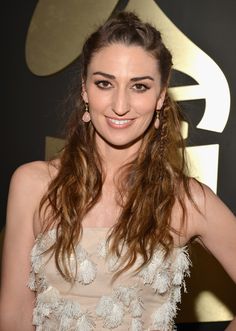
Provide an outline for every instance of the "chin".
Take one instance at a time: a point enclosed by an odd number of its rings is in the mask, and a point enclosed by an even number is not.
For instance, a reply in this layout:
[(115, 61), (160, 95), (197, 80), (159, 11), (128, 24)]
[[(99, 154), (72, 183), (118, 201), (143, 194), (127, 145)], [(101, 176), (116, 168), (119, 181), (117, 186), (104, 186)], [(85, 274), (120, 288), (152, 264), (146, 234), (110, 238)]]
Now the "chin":
[(135, 137), (137, 138), (129, 139), (122, 139), (124, 140), (118, 139), (105, 139), (105, 142), (112, 147), (118, 149), (125, 149), (130, 147), (138, 143), (141, 139), (141, 137)]
[[(98, 144), (102, 143), (102, 141), (107, 145), (117, 149), (123, 149), (128, 148), (136, 144), (140, 141), (142, 140), (144, 133), (143, 133), (140, 135), (129, 135), (124, 132), (121, 134), (116, 134), (115, 132), (112, 134), (108, 134), (104, 132), (99, 132), (97, 129), (96, 132), (98, 138), (97, 142)], [(100, 139), (100, 143), (99, 142)]]

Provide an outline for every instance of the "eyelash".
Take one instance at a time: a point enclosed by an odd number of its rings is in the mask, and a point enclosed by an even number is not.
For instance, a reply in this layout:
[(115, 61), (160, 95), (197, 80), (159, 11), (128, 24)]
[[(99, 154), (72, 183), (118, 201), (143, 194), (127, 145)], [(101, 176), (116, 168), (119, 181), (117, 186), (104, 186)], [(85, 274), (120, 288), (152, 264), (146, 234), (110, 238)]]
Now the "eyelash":
[[(141, 93), (146, 91), (150, 89), (151, 88), (146, 85), (141, 83), (136, 83), (138, 84), (133, 85), (133, 89), (134, 88), (136, 92)], [(140, 88), (136, 89), (138, 88), (136, 87), (142, 87)]]
[[(99, 88), (105, 90), (109, 89), (113, 86), (112, 85), (109, 81), (103, 80), (97, 80), (99, 81), (95, 81), (95, 85)], [(134, 84), (131, 88), (135, 90), (138, 93), (142, 93), (150, 89), (151, 88), (142, 83), (136, 83), (138, 84)]]
[[(96, 84), (98, 88), (103, 89), (107, 89), (111, 88), (111, 83), (109, 81), (103, 80), (97, 80), (99, 81), (95, 81), (95, 86)], [(103, 85), (105, 84), (106, 86)]]

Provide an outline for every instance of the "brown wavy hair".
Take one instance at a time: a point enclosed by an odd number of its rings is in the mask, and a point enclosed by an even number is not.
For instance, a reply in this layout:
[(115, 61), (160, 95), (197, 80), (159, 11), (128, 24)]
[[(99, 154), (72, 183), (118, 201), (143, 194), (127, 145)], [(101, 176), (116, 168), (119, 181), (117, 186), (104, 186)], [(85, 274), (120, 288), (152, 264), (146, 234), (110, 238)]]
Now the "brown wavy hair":
[[(184, 144), (180, 130), (181, 113), (167, 93), (160, 114), (160, 126), (157, 131), (154, 127), (154, 118), (142, 139), (140, 150), (134, 160), (120, 169), (117, 185), (118, 200), (122, 208), (116, 223), (112, 228), (108, 238), (110, 253), (119, 256), (121, 263), (120, 268), (115, 277), (133, 266), (139, 254), (143, 257), (143, 262), (136, 270), (149, 262), (156, 248), (161, 245), (168, 257), (173, 247), (173, 239), (171, 233), (171, 215), (174, 204), (177, 200), (182, 208), (182, 225), (184, 224), (186, 212), (184, 196), (191, 197), (189, 187), (189, 179), (186, 173), (184, 153)], [(75, 248), (82, 235), (82, 222), (84, 217), (100, 199), (105, 176), (100, 156), (95, 143), (95, 130), (92, 123), (83, 123), (82, 118), (84, 110), (84, 103), (81, 95), (82, 87), (80, 83), (74, 96), (74, 108), (69, 121), (66, 143), (60, 159), (60, 164), (57, 175), (50, 184), (47, 192), (41, 202), (41, 212), (44, 205), (49, 212), (45, 217), (44, 232), (55, 226), (57, 238), (55, 244), (50, 248), (55, 254), (56, 266), (63, 277), (72, 283), (76, 277), (72, 274), (68, 263), (70, 255), (75, 253)], [(104, 47), (117, 43), (140, 46), (155, 58), (160, 69), (162, 89), (168, 86), (172, 64), (172, 57), (162, 40), (160, 32), (148, 23), (143, 23), (134, 13), (122, 12), (110, 19), (93, 33), (84, 44), (80, 60), (80, 79), (86, 81), (87, 69), (92, 57)], [(124, 246), (126, 251), (121, 251)]]

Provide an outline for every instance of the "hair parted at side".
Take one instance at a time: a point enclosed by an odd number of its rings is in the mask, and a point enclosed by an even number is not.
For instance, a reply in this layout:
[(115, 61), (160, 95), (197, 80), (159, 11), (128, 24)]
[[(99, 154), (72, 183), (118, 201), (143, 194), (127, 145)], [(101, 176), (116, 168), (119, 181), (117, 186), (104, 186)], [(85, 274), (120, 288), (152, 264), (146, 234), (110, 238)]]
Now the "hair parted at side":
[[(110, 252), (120, 257), (122, 262), (121, 267), (116, 276), (133, 266), (139, 254), (143, 257), (143, 264), (139, 266), (138, 270), (150, 260), (157, 246), (161, 245), (164, 249), (167, 257), (173, 247), (173, 239), (170, 232), (171, 228), (170, 221), (173, 206), (177, 200), (182, 208), (182, 224), (184, 224), (186, 212), (184, 200), (185, 195), (191, 198), (189, 187), (189, 179), (186, 174), (184, 152), (184, 144), (180, 131), (181, 113), (167, 93), (160, 114), (160, 126), (157, 131), (152, 124), (145, 133), (138, 156), (130, 163), (121, 169), (117, 189), (122, 210), (108, 238)], [(52, 181), (46, 194), (41, 201), (41, 211), (46, 209), (44, 231), (56, 226), (57, 239), (51, 249), (55, 254), (56, 266), (63, 277), (72, 283), (76, 276), (71, 271), (68, 261), (82, 235), (82, 220), (87, 213), (98, 201), (101, 196), (103, 182), (105, 176), (100, 158), (94, 139), (95, 132), (92, 123), (83, 123), (82, 118), (84, 110), (84, 104), (81, 94), (83, 89), (80, 84), (74, 97), (74, 109), (69, 121), (65, 147), (61, 156), (58, 174)], [(108, 20), (93, 33), (86, 41), (82, 49), (80, 66), (81, 70), (81, 80), (86, 80), (88, 67), (93, 56), (103, 48), (116, 43), (140, 46), (155, 58), (161, 75), (162, 89), (168, 86), (172, 63), (172, 56), (162, 41), (161, 34), (151, 24), (142, 22), (133, 12), (121, 12)], [(124, 243), (126, 248), (125, 254), (120, 250)]]

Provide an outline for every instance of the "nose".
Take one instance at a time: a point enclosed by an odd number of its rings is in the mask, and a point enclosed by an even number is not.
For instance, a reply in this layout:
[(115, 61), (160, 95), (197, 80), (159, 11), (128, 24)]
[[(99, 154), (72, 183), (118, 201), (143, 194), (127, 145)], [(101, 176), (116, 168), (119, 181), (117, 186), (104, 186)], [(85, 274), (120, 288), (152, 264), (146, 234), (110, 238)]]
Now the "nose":
[(129, 98), (127, 91), (124, 89), (119, 89), (117, 90), (116, 90), (113, 96), (113, 99), (112, 110), (115, 114), (119, 116), (123, 116), (127, 114), (130, 111)]

